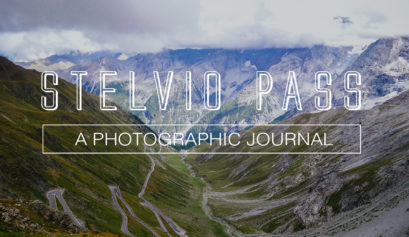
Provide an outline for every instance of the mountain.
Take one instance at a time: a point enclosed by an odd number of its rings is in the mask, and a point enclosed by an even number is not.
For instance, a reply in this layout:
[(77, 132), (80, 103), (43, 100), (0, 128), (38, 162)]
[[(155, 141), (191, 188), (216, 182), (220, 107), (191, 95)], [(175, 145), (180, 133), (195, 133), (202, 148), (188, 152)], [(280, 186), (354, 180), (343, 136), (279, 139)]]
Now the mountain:
[(409, 37), (398, 37), (396, 38), (382, 38), (371, 44), (346, 70), (351, 71), (357, 71), (361, 73), (363, 78), (363, 84), (364, 108), (372, 108), (374, 105), (379, 104), (409, 89)]
[[(392, 38), (383, 38), (376, 41), (371, 44), (339, 74), (343, 75), (348, 71), (358, 71), (361, 75), (362, 85), (359, 86), (362, 92), (362, 109), (369, 109), (384, 102), (389, 99), (392, 98), (409, 89), (409, 37), (404, 36)], [(337, 107), (344, 107), (344, 95), (343, 91), (344, 85), (343, 76), (338, 79), (335, 79), (333, 84), (333, 104)], [(306, 112), (312, 112), (315, 110), (314, 105), (314, 98), (312, 95), (305, 103), (303, 111), (298, 111), (294, 108), (282, 115), (277, 120), (287, 119), (299, 114)]]
[[(55, 69), (61, 76), (72, 80), (71, 70), (88, 70), (89, 76), (84, 78), (84, 89), (89, 92), (99, 94), (99, 70), (113, 70), (118, 71), (118, 77), (108, 85), (117, 89), (117, 93), (109, 98), (127, 109), (128, 107), (129, 71), (135, 71), (136, 85), (136, 103), (146, 105), (148, 109), (143, 113), (136, 113), (144, 122), (153, 124), (172, 123), (181, 123), (188, 124), (197, 122), (204, 123), (238, 123), (242, 122), (253, 123), (269, 122), (286, 111), (280, 110), (289, 69), (296, 71), (298, 79), (301, 83), (300, 88), (303, 99), (311, 97), (314, 73), (318, 70), (329, 70), (336, 76), (346, 68), (358, 55), (351, 53), (352, 47), (329, 47), (321, 45), (308, 48), (281, 48), (246, 50), (206, 49), (192, 49), (168, 50), (158, 53), (138, 54), (132, 57), (119, 57), (123, 55), (111, 53), (97, 58), (86, 55), (79, 61), (76, 56), (54, 56), (34, 62), (20, 64), (26, 67), (41, 70), (46, 68)], [(203, 76), (205, 71), (217, 71), (221, 74), (222, 88), (222, 108), (218, 111), (206, 111), (203, 106)], [(257, 70), (269, 71), (274, 78), (274, 88), (270, 96), (267, 96), (264, 109), (260, 112), (256, 110), (255, 78)], [(174, 80), (167, 111), (160, 111), (158, 107), (158, 100), (152, 71), (160, 71), (161, 81), (165, 81), (167, 71), (174, 71)], [(192, 110), (188, 112), (185, 108), (185, 71), (192, 71)]]
[[(408, 37), (382, 38), (362, 50), (351, 47), (332, 47), (319, 45), (308, 48), (281, 48), (242, 50), (210, 49), (190, 49), (168, 50), (158, 53), (147, 53), (130, 56), (120, 53), (101, 52), (92, 54), (73, 53), (66, 55), (58, 55), (28, 63), (19, 63), (25, 67), (40, 70), (48, 69), (57, 71), (62, 77), (72, 81), (71, 70), (88, 70), (89, 76), (84, 79), (84, 90), (95, 94), (99, 94), (99, 70), (114, 70), (119, 72), (109, 85), (117, 89), (117, 93), (109, 98), (126, 109), (128, 108), (129, 71), (135, 71), (136, 85), (136, 103), (147, 106), (147, 111), (135, 113), (146, 123), (158, 124), (229, 123), (268, 123), (276, 119), (281, 120), (305, 112), (315, 112), (314, 97), (317, 93), (314, 88), (314, 75), (316, 71), (330, 71), (334, 82), (332, 87), (335, 107), (343, 107), (344, 85), (343, 77), (346, 71), (359, 71), (362, 77), (363, 108), (368, 109), (389, 99), (408, 89), (408, 50), (409, 44)], [(217, 111), (206, 111), (203, 106), (203, 74), (207, 71), (217, 71), (221, 74), (222, 88), (222, 108)], [(285, 89), (289, 71), (295, 71), (299, 85), (303, 110), (298, 112), (292, 104), (287, 112), (281, 109)], [(158, 100), (152, 71), (159, 71), (163, 83), (166, 78), (167, 71), (175, 71), (174, 80), (167, 111), (159, 111)], [(267, 71), (274, 77), (274, 88), (265, 98), (262, 111), (256, 110), (256, 102), (255, 83), (256, 71)], [(188, 112), (185, 108), (185, 71), (192, 71), (192, 110)]]
[[(409, 232), (408, 216), (409, 194), (408, 171), (409, 167), (409, 90), (369, 110), (349, 111), (341, 108), (319, 113), (306, 113), (282, 122), (284, 124), (362, 124), (362, 154), (315, 154), (311, 155), (297, 154), (246, 155), (220, 154), (188, 155), (187, 160), (192, 166), (198, 176), (202, 177), (211, 186), (205, 193), (209, 207), (220, 223), (224, 224), (232, 235), (266, 236), (270, 233), (280, 235), (317, 236), (406, 236)], [(340, 135), (332, 142), (342, 148), (348, 145), (348, 136), (354, 136), (341, 127), (321, 127), (318, 132), (332, 131)], [(250, 150), (244, 145), (231, 148), (216, 146), (202, 145), (191, 149), (195, 151), (229, 152)], [(252, 150), (270, 151), (293, 151), (301, 152), (316, 151), (318, 146), (291, 147), (284, 150), (279, 150), (275, 147), (254, 147)], [(241, 144), (246, 144), (246, 134), (261, 130), (267, 133), (279, 133), (282, 127), (256, 127), (241, 132)], [(291, 125), (285, 131), (301, 131), (305, 130)]]
[[(75, 154), (67, 155), (42, 153), (42, 124), (131, 124), (140, 125), (141, 121), (135, 116), (121, 109), (113, 112), (99, 110), (99, 97), (87, 93), (83, 94), (83, 111), (77, 111), (75, 105), (75, 86), (61, 78), (57, 87), (59, 92), (59, 108), (55, 111), (45, 111), (40, 106), (40, 98), (45, 94), (41, 91), (40, 80), (41, 76), (39, 72), (25, 69), (12, 63), (4, 57), (0, 57), (0, 227), (0, 236), (20, 236), (33, 231), (37, 236), (62, 235), (90, 231), (90, 235), (103, 236), (123, 235), (127, 233), (137, 236), (164, 236), (173, 235), (177, 232), (191, 236), (225, 236), (220, 225), (209, 219), (201, 208), (201, 202), (203, 185), (198, 179), (191, 177), (180, 159), (176, 156), (143, 155), (87, 155)], [(44, 135), (47, 140), (45, 150), (56, 151), (64, 147), (64, 140), (82, 131), (79, 126), (64, 131), (46, 130)], [(145, 133), (150, 130), (145, 127), (135, 126), (120, 131)], [(133, 151), (144, 151), (144, 147), (141, 145), (132, 147)], [(116, 148), (118, 152), (129, 151), (131, 148)], [(115, 128), (107, 127), (105, 132), (114, 132)], [(84, 151), (93, 151), (86, 147)], [(55, 209), (64, 210), (65, 214)], [(56, 202), (55, 197), (61, 198)], [(119, 201), (124, 200), (126, 204)]]

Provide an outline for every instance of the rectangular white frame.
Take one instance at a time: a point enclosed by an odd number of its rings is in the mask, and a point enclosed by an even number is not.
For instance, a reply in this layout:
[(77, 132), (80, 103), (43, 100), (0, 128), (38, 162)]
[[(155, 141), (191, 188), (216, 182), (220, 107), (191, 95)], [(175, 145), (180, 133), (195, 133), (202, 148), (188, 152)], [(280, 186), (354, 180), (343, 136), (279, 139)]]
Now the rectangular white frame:
[(126, 154), (188, 154), (186, 155), (193, 154), (231, 154), (254, 155), (283, 154), (326, 154), (330, 154), (335, 155), (340, 154), (344, 155), (353, 154), (359, 155), (362, 154), (362, 128), (361, 124), (198, 124), (192, 125), (195, 126), (240, 126), (244, 127), (265, 126), (273, 127), (286, 126), (328, 126), (326, 127), (335, 126), (352, 127), (354, 126), (359, 127), (359, 152), (185, 152), (141, 152), (44, 152), (44, 133), (45, 127), (67, 127), (76, 126), (87, 127), (85, 126), (94, 127), (114, 126), (119, 127), (139, 127), (143, 126), (147, 127), (162, 126), (192, 126), (191, 124), (42, 124), (42, 153), (45, 154)]

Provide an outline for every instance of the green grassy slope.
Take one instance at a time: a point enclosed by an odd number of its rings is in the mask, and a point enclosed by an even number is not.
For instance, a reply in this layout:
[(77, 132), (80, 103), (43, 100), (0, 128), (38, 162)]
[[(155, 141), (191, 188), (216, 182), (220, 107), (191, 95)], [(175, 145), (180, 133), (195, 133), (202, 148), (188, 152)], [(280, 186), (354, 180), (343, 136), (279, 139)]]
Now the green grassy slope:
[[(41, 150), (41, 125), (49, 123), (140, 124), (140, 119), (120, 109), (113, 112), (99, 111), (99, 97), (83, 92), (83, 111), (75, 111), (75, 86), (61, 79), (58, 88), (60, 96), (58, 111), (43, 111), (40, 106), (40, 99), (43, 94), (40, 89), (40, 73), (21, 68), (1, 56), (0, 59), (0, 197), (13, 199), (20, 198), (31, 200), (37, 199), (47, 203), (45, 195), (48, 190), (59, 187), (66, 189), (64, 197), (75, 215), (85, 221), (88, 229), (120, 234), (121, 217), (118, 211), (114, 209), (108, 184), (118, 185), (127, 202), (131, 205), (136, 215), (151, 226), (162, 236), (166, 235), (161, 229), (153, 213), (147, 208), (141, 205), (138, 196), (151, 164), (147, 155), (42, 155)], [(221, 228), (211, 222), (200, 208), (200, 184), (189, 178), (180, 165), (181, 161), (176, 158), (169, 158), (172, 162), (163, 162), (166, 169), (157, 168), (153, 174), (145, 197), (154, 200), (157, 205), (187, 231), (190, 236), (214, 236)], [(129, 231), (139, 236), (152, 236), (149, 231), (129, 217)], [(53, 136), (64, 141), (65, 137), (80, 132), (77, 127), (65, 133), (46, 133), (45, 136), (52, 141)], [(49, 142), (46, 148), (52, 150), (60, 148), (61, 143)], [(190, 209), (196, 209), (197, 222), (190, 221)], [(142, 151), (143, 147), (133, 147), (133, 151)], [(132, 148), (118, 148), (118, 151), (126, 151)], [(106, 130), (113, 132), (113, 127)], [(137, 127), (138, 132), (143, 130)]]

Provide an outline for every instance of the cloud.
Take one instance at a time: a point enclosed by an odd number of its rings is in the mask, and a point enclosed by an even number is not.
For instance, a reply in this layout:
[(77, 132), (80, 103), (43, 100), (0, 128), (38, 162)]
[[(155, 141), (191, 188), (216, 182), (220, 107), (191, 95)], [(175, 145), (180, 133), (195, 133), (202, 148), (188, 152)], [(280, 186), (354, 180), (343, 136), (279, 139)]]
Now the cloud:
[(0, 23), (0, 31), (25, 31), (39, 28), (68, 29), (83, 31), (98, 32), (127, 33), (127, 32), (142, 33), (167, 32), (173, 28), (177, 28), (192, 27), (196, 20), (193, 19), (198, 17), (192, 14), (195, 10), (197, 3), (188, 0), (170, 1), (152, 0), (148, 1), (136, 0), (118, 0), (114, 1), (110, 0), (72, 0), (68, 1), (64, 0), (37, 0), (33, 1), (17, 0), (11, 1), (2, 1), (2, 5), (0, 9), (1, 22)]
[(42, 29), (40, 30), (19, 32), (7, 33), (0, 33), (0, 42), (8, 42), (1, 47), (1, 52), (11, 58), (17, 61), (22, 61), (33, 60), (46, 57), (56, 53), (56, 52), (63, 53), (69, 52), (73, 50), (76, 50), (84, 52), (93, 52), (103, 50), (115, 49), (116, 46), (105, 44), (96, 44), (95, 42), (84, 36), (83, 32), (71, 30), (56, 30)]
[(387, 2), (382, 0), (349, 0), (341, 1), (313, 0), (309, 1), (283, 0), (152, 0), (148, 1), (136, 0), (69, 0), (37, 0), (33, 1), (17, 0), (8, 0), (0, 2), (0, 52), (16, 60), (30, 60), (73, 50), (88, 52), (103, 50), (123, 51), (128, 53), (143, 52), (155, 52), (167, 48), (184, 48), (188, 47), (201, 48), (213, 47), (234, 48), (295, 47), (310, 46), (314, 44), (343, 45), (363, 44), (374, 40), (378, 37), (408, 34), (407, 23), (409, 19), (406, 9), (409, 9), (409, 2), (405, 0), (391, 0)]
[(353, 23), (351, 19), (350, 18), (350, 17), (337, 16), (333, 18), (335, 20), (339, 22), (340, 24), (345, 25), (351, 24)]

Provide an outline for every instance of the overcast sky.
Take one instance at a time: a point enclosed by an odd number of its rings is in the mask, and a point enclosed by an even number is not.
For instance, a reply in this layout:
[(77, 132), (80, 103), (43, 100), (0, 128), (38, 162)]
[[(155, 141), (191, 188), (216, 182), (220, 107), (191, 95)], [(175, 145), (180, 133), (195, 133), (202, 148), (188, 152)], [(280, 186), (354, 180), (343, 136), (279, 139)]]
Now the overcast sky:
[(0, 5), (0, 53), (18, 61), (23, 61), (46, 57), (53, 54), (64, 53), (74, 50), (89, 52), (108, 50), (130, 53), (145, 52), (155, 52), (168, 48), (206, 48), (210, 47), (237, 48), (289, 47), (310, 46), (314, 44), (341, 45), (361, 45), (369, 43), (380, 37), (403, 35), (409, 35), (409, 0), (311, 0), (307, 1), (285, 0), (280, 1), (268, 0), (181, 0), (177, 1), (169, 0), (53, 0), (1, 0)]

